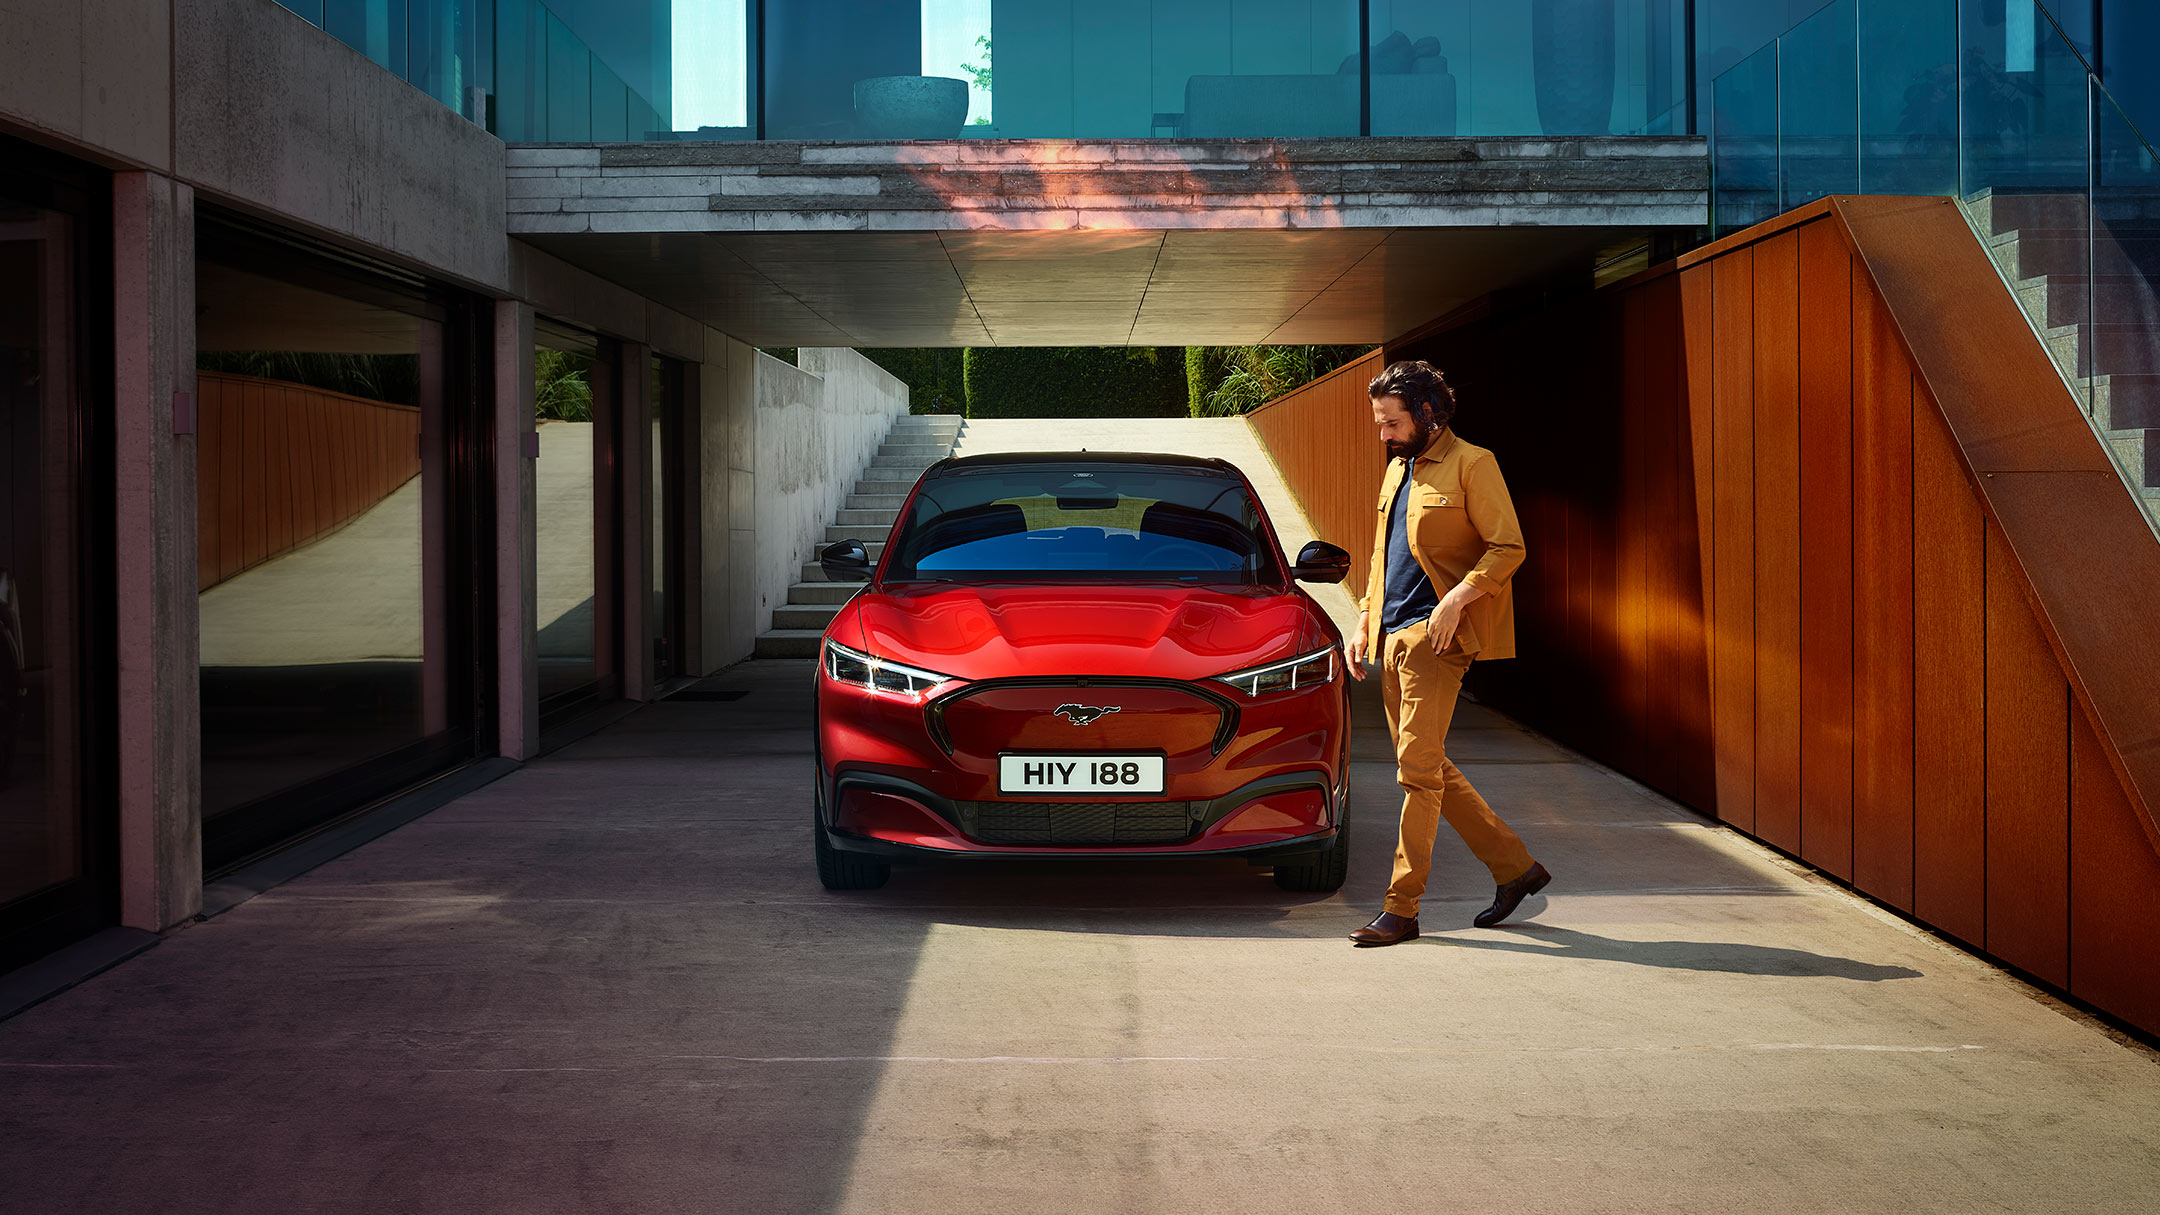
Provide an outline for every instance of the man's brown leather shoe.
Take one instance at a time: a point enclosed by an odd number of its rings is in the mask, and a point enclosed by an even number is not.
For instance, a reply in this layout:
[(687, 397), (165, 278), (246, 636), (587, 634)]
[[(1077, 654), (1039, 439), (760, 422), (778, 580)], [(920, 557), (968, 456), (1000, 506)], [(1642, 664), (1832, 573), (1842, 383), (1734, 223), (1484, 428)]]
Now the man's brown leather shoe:
[(1544, 888), (1551, 881), (1551, 876), (1542, 865), (1534, 862), (1532, 868), (1520, 877), (1497, 887), (1495, 900), (1491, 907), (1474, 917), (1474, 926), (1481, 928), (1492, 927), (1506, 920), (1524, 898)]
[(1403, 917), (1384, 911), (1371, 923), (1349, 934), (1352, 941), (1361, 946), (1384, 946), (1414, 939), (1418, 936), (1418, 920), (1413, 917)]

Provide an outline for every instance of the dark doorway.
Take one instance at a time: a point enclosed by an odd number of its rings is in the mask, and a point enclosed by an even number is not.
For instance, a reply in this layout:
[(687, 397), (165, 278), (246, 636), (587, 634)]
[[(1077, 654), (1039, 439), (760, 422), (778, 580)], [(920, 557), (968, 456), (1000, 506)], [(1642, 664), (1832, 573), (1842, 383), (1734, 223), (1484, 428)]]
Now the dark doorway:
[(109, 294), (89, 284), (109, 281), (109, 225), (101, 177), (5, 140), (0, 142), (0, 254), (0, 498), (7, 506), (0, 518), (0, 971), (117, 919), (112, 794), (95, 774), (111, 773), (108, 750), (114, 733), (109, 696), (89, 693), (111, 687), (110, 518), (90, 507), (109, 500), (110, 447), (100, 403), (110, 399), (109, 362), (99, 338), (109, 323)]

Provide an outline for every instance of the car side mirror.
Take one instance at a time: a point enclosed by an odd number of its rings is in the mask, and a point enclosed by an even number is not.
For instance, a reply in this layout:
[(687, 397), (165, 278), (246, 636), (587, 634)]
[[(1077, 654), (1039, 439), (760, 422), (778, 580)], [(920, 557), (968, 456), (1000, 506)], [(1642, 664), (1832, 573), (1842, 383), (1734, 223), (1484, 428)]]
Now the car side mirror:
[(846, 539), (828, 545), (820, 556), (819, 563), (827, 578), (835, 582), (866, 582), (871, 575), (871, 565), (864, 545), (860, 540)]
[(1346, 578), (1350, 568), (1350, 555), (1340, 547), (1320, 541), (1313, 541), (1302, 546), (1291, 574), (1296, 580), (1314, 583), (1340, 583)]

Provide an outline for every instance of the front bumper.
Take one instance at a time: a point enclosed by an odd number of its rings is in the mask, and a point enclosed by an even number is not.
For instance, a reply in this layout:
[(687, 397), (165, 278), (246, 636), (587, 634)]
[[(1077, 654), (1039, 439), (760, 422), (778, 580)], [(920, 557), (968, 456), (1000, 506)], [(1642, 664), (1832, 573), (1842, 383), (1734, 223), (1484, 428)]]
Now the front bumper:
[[(1339, 789), (1331, 788), (1326, 774), (1317, 770), (1284, 774), (1257, 780), (1197, 806), (1190, 837), (1172, 842), (1129, 844), (999, 843), (972, 838), (965, 829), (970, 816), (962, 806), (913, 781), (884, 773), (843, 772), (828, 782), (823, 772), (818, 827), (833, 848), (897, 861), (930, 857), (1088, 857), (1237, 856), (1259, 865), (1321, 853), (1332, 844), (1342, 820)], [(881, 805), (900, 810), (872, 825), (853, 821), (854, 831), (836, 823), (843, 805), (853, 805), (868, 793)], [(1317, 802), (1317, 814), (1299, 815), (1274, 808), (1283, 805), (1311, 805)], [(925, 814), (904, 808), (908, 802)]]

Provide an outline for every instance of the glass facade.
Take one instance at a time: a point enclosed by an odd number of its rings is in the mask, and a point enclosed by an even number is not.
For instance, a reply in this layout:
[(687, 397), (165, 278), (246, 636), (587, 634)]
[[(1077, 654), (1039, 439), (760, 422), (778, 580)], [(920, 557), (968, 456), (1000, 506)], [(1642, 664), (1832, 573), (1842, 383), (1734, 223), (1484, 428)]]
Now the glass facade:
[(472, 714), (466, 655), (473, 621), (451, 605), (472, 603), (470, 591), (452, 592), (458, 573), (460, 481), (449, 444), (473, 396), (449, 370), (461, 364), (459, 314), (418, 285), (369, 277), (211, 220), (198, 235), (198, 593), (206, 869), (226, 868), (316, 822), (465, 755)]
[(36, 154), (0, 139), (0, 270), (0, 534), (0, 971), (65, 936), (78, 935), (110, 919), (109, 821), (92, 816), (96, 801), (86, 789), (85, 655), (97, 631), (84, 579), (96, 566), (83, 515), (87, 368), (83, 350), (88, 235), (98, 231), (87, 191), (13, 171)]

